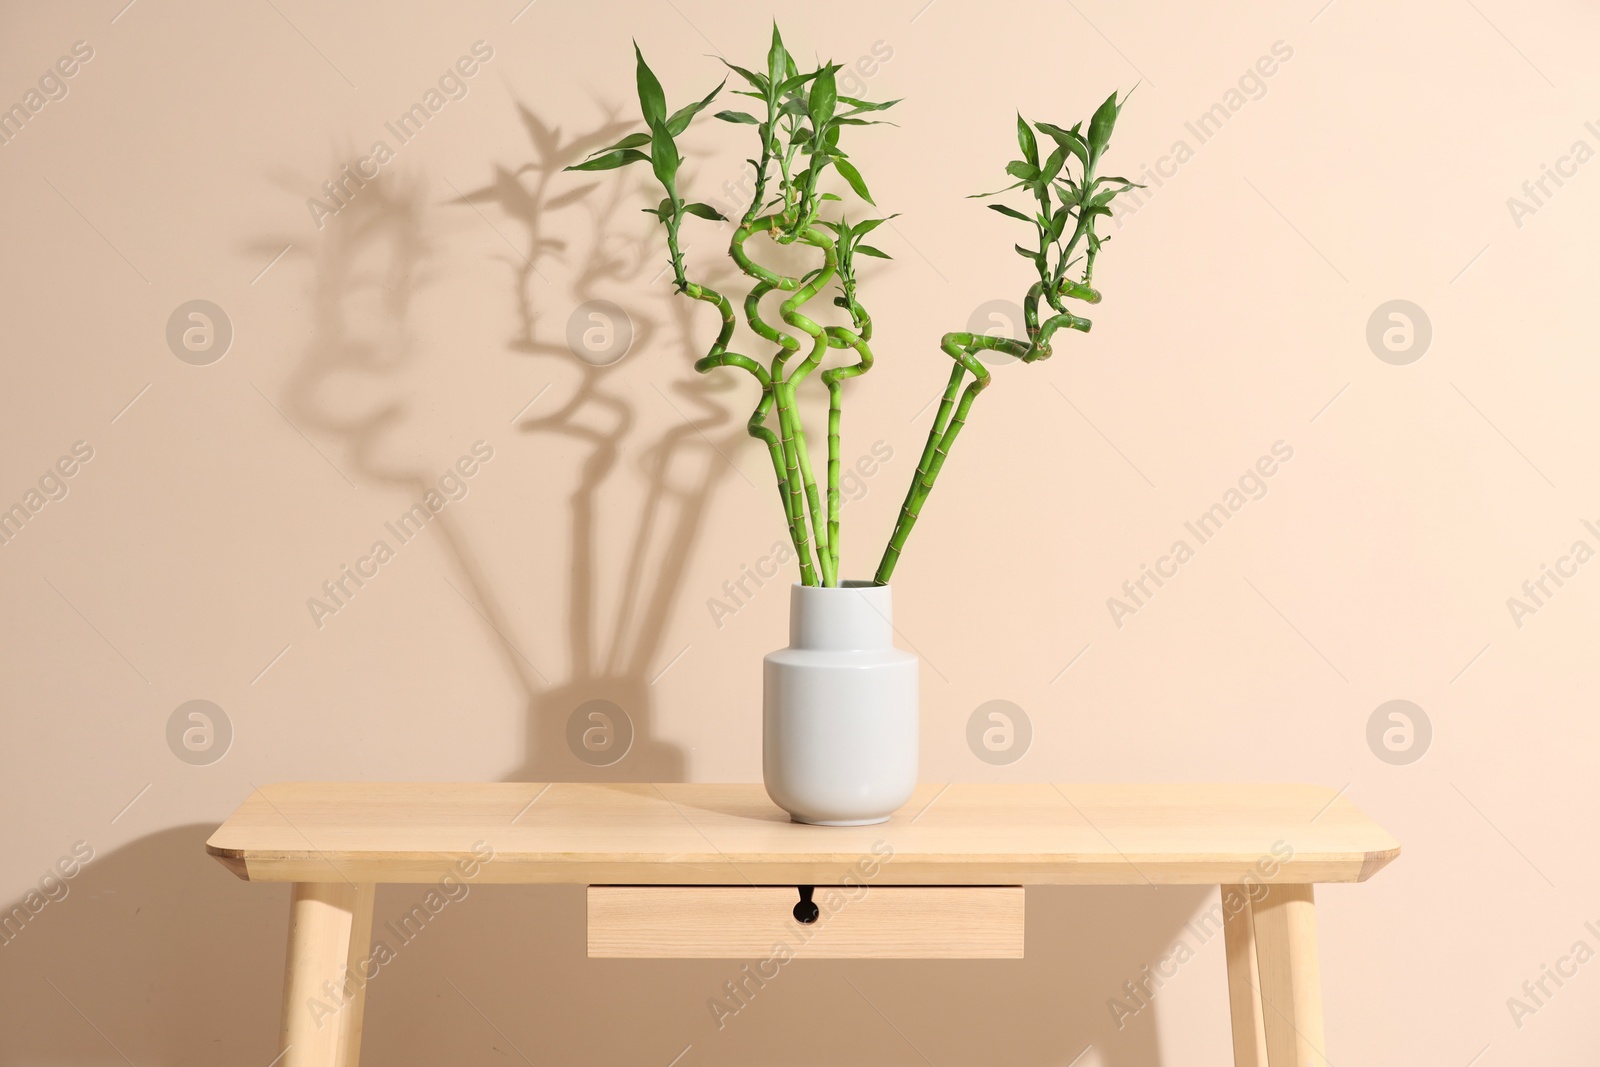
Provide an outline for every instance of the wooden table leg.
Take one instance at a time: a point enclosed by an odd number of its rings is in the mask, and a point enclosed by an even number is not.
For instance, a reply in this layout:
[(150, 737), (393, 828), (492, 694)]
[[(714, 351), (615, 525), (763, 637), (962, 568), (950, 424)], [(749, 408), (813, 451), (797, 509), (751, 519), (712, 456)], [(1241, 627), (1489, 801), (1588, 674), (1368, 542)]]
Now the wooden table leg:
[[(1236, 1063), (1245, 1067), (1327, 1067), (1312, 886), (1308, 884), (1279, 884), (1268, 886), (1225, 886), (1223, 893)], [(1245, 905), (1229, 912), (1229, 893), (1241, 894)], [(1251, 888), (1259, 899), (1249, 902)]]
[(1236, 1067), (1268, 1067), (1266, 1036), (1261, 997), (1255, 933), (1249, 887), (1240, 885), (1222, 885), (1221, 895), (1235, 1063)]
[(369, 952), (375, 885), (340, 883), (297, 883), (292, 887), (290, 925), (280, 1037), (280, 1067), (356, 1067), (358, 1062), (367, 975), (364, 969)]

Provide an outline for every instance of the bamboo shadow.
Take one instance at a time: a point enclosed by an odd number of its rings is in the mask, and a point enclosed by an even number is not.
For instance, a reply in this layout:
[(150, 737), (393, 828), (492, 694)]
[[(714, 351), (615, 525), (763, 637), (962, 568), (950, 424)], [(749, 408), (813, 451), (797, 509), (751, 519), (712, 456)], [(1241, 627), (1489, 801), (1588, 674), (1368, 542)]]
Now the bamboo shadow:
[[(489, 184), (461, 195), (458, 204), (497, 212), (520, 231), (521, 245), (506, 261), (518, 329), (506, 344), (542, 373), (574, 381), (568, 398), (554, 411), (521, 420), (521, 433), (567, 438), (585, 449), (579, 481), (567, 503), (572, 562), (567, 571), (567, 620), (572, 650), (565, 681), (531, 695), (527, 752), (515, 779), (682, 780), (684, 773), (682, 750), (653, 737), (654, 685), (683, 652), (665, 646), (668, 623), (681, 594), (687, 565), (712, 497), (733, 466), (730, 457), (742, 437), (719, 398), (732, 384), (695, 374), (692, 312), (676, 299), (667, 304), (676, 335), (663, 356), (649, 352), (659, 326), (625, 295), (632, 311), (611, 306), (588, 313), (603, 327), (632, 333), (627, 353), (591, 352), (574, 340), (588, 324), (582, 313), (610, 296), (655, 289), (666, 298), (655, 232), (634, 223), (635, 189), (624, 182), (563, 173), (563, 168), (631, 129), (634, 124), (610, 119), (588, 132), (568, 137), (519, 102), (516, 108), (529, 140), (529, 160), (495, 164)], [(664, 387), (652, 380), (649, 387), (672, 412), (669, 429), (639, 452), (645, 491), (634, 511), (619, 584), (600, 580), (611, 571), (600, 557), (602, 531), (610, 526), (601, 503), (636, 428), (637, 414), (629, 397), (639, 380), (624, 375), (626, 363), (648, 361), (648, 374), (667, 364), (671, 378)], [(550, 284), (542, 267), (560, 263), (573, 294), (571, 314), (551, 316), (541, 310), (537, 291)], [(557, 217), (585, 212), (590, 239), (579, 250), (550, 232)], [(563, 753), (577, 754), (578, 767), (562, 759)]]
[[(412, 304), (431, 280), (433, 246), (427, 235), (428, 197), (421, 179), (380, 172), (326, 224), (323, 238), (313, 254), (311, 337), (286, 382), (284, 402), (288, 417), (297, 428), (339, 441), (334, 465), (362, 488), (379, 487), (404, 494), (405, 501), (420, 502), (438, 492), (439, 471), (391, 457), (409, 454), (412, 405), (394, 383), (423, 360), (412, 327)], [(488, 629), (497, 648), (507, 653), (508, 666), (525, 694), (536, 692), (545, 679), (512, 633), (512, 624), (491, 576), (452, 509), (445, 507), (423, 519), (425, 527), (386, 524), (396, 539), (432, 533), (457, 576), (444, 579)]]
[[(596, 361), (566, 338), (570, 306), (649, 286), (651, 232), (622, 238), (618, 218), (632, 203), (619, 183), (583, 181), (561, 169), (617, 135), (625, 125), (612, 119), (568, 137), (521, 105), (517, 108), (531, 144), (530, 161), (495, 165), (490, 183), (446, 201), (446, 206), (493, 213), (518, 230), (523, 241), (505, 261), (518, 328), (505, 346), (567, 397), (555, 411), (520, 420), (518, 432), (567, 439), (585, 450), (566, 512), (571, 555), (560, 569), (567, 583), (563, 631), (570, 636), (570, 655), (558, 669), (548, 650), (530, 649), (505, 604), (519, 595), (498, 581), (449, 507), (428, 520), (456, 575), (450, 586), (477, 617), (523, 694), (528, 710), (524, 752), (510, 780), (682, 780), (682, 748), (655, 736), (654, 682), (674, 660), (663, 644), (696, 538), (739, 435), (715, 393), (726, 386), (695, 375), (687, 309), (671, 307), (676, 338), (663, 354), (653, 348), (660, 328), (648, 305), (635, 301), (625, 318), (633, 343), (620, 361)], [(433, 488), (438, 473), (391, 457), (406, 454), (413, 406), (393, 382), (430, 355), (419, 350), (411, 322), (414, 298), (431, 280), (433, 249), (427, 234), (433, 215), (421, 182), (385, 172), (367, 183), (327, 223), (315, 256), (311, 338), (286, 384), (285, 408), (292, 421), (307, 432), (339, 441), (336, 465), (363, 487), (382, 486), (419, 501)], [(628, 387), (639, 383), (631, 365), (645, 361), (652, 389), (671, 410), (667, 429), (647, 440)], [(605, 490), (636, 454), (646, 487), (641, 499), (607, 510)], [(620, 526), (632, 530), (620, 559), (601, 535)], [(560, 269), (571, 296), (554, 297), (548, 274)], [(380, 399), (351, 409), (347, 397), (371, 393)]]

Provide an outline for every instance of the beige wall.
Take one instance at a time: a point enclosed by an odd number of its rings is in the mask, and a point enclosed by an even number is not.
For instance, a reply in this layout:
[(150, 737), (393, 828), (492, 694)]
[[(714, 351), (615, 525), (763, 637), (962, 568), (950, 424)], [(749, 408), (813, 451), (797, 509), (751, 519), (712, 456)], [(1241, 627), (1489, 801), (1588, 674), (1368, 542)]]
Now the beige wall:
[[(713, 325), (667, 292), (643, 172), (588, 177), (552, 172), (632, 122), (630, 35), (639, 38), (676, 102), (720, 77), (712, 52), (759, 57), (773, 10), (703, 3), (344, 5), (103, 2), (4, 6), (0, 104), (18, 102), (80, 40), (93, 53), (0, 151), (4, 375), (0, 399), (0, 506), (19, 502), (77, 441), (93, 454), (0, 552), (3, 843), (0, 900), (16, 904), (79, 841), (95, 856), (0, 952), (0, 1064), (266, 1064), (274, 1054), (284, 892), (238, 883), (200, 852), (203, 838), (255, 784), (281, 779), (758, 778), (759, 655), (783, 642), (786, 594), (773, 582), (718, 625), (707, 602), (783, 537), (763, 451), (740, 433), (749, 389), (690, 370)], [(865, 290), (878, 323), (879, 368), (851, 388), (845, 458), (893, 450), (846, 512), (846, 574), (866, 576), (895, 512), (947, 365), (935, 342), (988, 300), (1018, 298), (1028, 282), (1008, 224), (961, 197), (999, 185), (1015, 110), (1070, 124), (1113, 88), (1139, 83), (1112, 148), (1116, 172), (1170, 175), (1113, 228), (1093, 334), (1063, 339), (1053, 362), (998, 370), (896, 576), (899, 626), (923, 657), (927, 780), (1305, 780), (1338, 787), (1397, 834), (1406, 854), (1372, 883), (1319, 894), (1330, 1050), (1338, 1064), (1562, 1064), (1592, 1053), (1600, 964), (1584, 966), (1516, 1021), (1506, 1002), (1583, 942), (1597, 950), (1593, 684), (1600, 564), (1588, 564), (1519, 620), (1506, 601), (1579, 540), (1600, 549), (1592, 314), (1600, 163), (1561, 161), (1600, 150), (1595, 12), (1580, 4), (1306, 2), (1233, 5), (828, 3), (783, 18), (796, 53), (878, 61), (865, 92), (907, 100), (853, 149), (883, 209), (900, 212)], [(705, 1008), (729, 967), (585, 961), (577, 892), (476, 889), (372, 988), (369, 1063), (625, 1063), (753, 1064), (1067, 1063), (1103, 1066), (1228, 1063), (1222, 945), (1207, 943), (1122, 1031), (1106, 1009), (1123, 982), (1170, 954), (1208, 898), (1202, 890), (1035, 892), (1023, 963), (802, 965), (718, 1032)], [(569, 314), (595, 298), (627, 308), (636, 341), (614, 367), (586, 371), (564, 343)], [(566, 717), (585, 699), (613, 700), (637, 731), (628, 757), (595, 771), (567, 749)], [(199, 298), (222, 307), (234, 331), (226, 356), (205, 366), (179, 360), (164, 335), (175, 308)], [(1024, 708), (1034, 739), (1022, 760), (993, 767), (967, 748), (968, 716), (996, 698)], [(235, 736), (221, 761), (192, 766), (168, 748), (168, 717), (196, 698), (223, 708)], [(424, 533), (402, 545), (384, 528), (480, 440), (493, 454)], [(1424, 308), (1434, 336), (1421, 360), (1394, 366), (1368, 348), (1368, 317), (1397, 298)], [(1423, 759), (1397, 766), (1368, 748), (1368, 718), (1396, 698), (1424, 708), (1434, 734)], [(709, 198), (739, 173), (743, 132), (707, 122), (689, 136), (691, 188)], [(1204, 546), (1183, 530), (1281, 440), (1294, 454)], [(407, 145), (384, 129), (481, 40), (493, 54)], [(395, 156), (339, 213), (315, 220), (306, 200), (381, 137)], [(383, 538), (395, 554), (337, 613), (314, 622), (306, 600)], [(1119, 627), (1106, 601), (1186, 536), (1195, 556)], [(727, 232), (697, 224), (690, 259), (712, 265)], [(1545, 164), (1570, 174), (1535, 202), (1520, 190)], [(1188, 125), (1219, 103), (1227, 120), (1204, 142)], [(398, 889), (379, 896), (379, 921), (413, 902)]]

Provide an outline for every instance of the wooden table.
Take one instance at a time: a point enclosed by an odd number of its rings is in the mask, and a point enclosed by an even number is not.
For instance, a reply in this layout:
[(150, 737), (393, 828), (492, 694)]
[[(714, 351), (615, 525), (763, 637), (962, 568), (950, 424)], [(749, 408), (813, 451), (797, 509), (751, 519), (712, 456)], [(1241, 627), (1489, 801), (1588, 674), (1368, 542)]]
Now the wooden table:
[[(1312, 884), (1364, 881), (1399, 854), (1397, 842), (1338, 793), (1306, 785), (1111, 785), (979, 784), (926, 785), (888, 823), (863, 827), (817, 827), (791, 823), (756, 784), (290, 783), (265, 787), (248, 798), (208, 841), (208, 851), (242, 879), (293, 883), (281, 1037), (282, 1067), (353, 1067), (358, 1060), (366, 979), (381, 965), (370, 938), (374, 892), (378, 883), (436, 883), (442, 901), (463, 883), (578, 884), (587, 886), (589, 956), (768, 958), (779, 944), (796, 958), (1021, 958), (1025, 887), (1032, 885), (1220, 885), (1219, 902), (1196, 922), (1220, 924), (1224, 932), (1236, 1063), (1242, 1067), (1321, 1067), (1325, 1063)], [(819, 913), (803, 925), (802, 887)]]

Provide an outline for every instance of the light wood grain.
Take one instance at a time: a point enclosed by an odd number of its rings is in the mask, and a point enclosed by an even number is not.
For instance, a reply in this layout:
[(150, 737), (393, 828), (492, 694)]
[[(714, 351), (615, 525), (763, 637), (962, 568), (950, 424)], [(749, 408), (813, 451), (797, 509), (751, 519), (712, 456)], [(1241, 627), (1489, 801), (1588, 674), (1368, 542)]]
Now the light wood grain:
[(473, 878), (497, 883), (838, 885), (875, 849), (889, 849), (882, 884), (941, 885), (1144, 884), (1232, 884), (1259, 878), (1270, 861), (1273, 881), (1308, 883), (1362, 881), (1398, 854), (1397, 842), (1333, 789), (1301, 785), (1122, 785), (969, 784), (921, 786), (909, 804), (884, 824), (865, 827), (816, 827), (792, 823), (758, 785), (699, 784), (455, 783), (285, 783), (266, 787), (247, 799), (207, 843), (214, 855), (253, 881), (425, 882), (440, 879), (480, 841), (495, 851)]
[(1327, 1067), (1312, 886), (1308, 885), (1276, 885), (1269, 887), (1265, 900), (1256, 902), (1252, 908), (1268, 1059), (1272, 1067)]
[(360, 977), (360, 966), (369, 952), (375, 885), (335, 882), (296, 884), (291, 893), (290, 923), (280, 1035), (281, 1067), (357, 1067), (363, 1022), (365, 983)]
[(1259, 989), (1259, 975), (1251, 898), (1251, 892), (1261, 893), (1260, 886), (1224, 885), (1221, 890), (1235, 1067), (1268, 1067), (1268, 1063), (1263, 1007)]
[(598, 958), (728, 958), (767, 964), (756, 976), (770, 978), (791, 958), (933, 958), (937, 959), (1022, 958), (1024, 946), (1024, 890), (1020, 887), (909, 887), (861, 885), (817, 888), (813, 898), (820, 911), (814, 924), (800, 924), (791, 913), (800, 896), (794, 887), (700, 886), (591, 886), (588, 890), (588, 956)]

